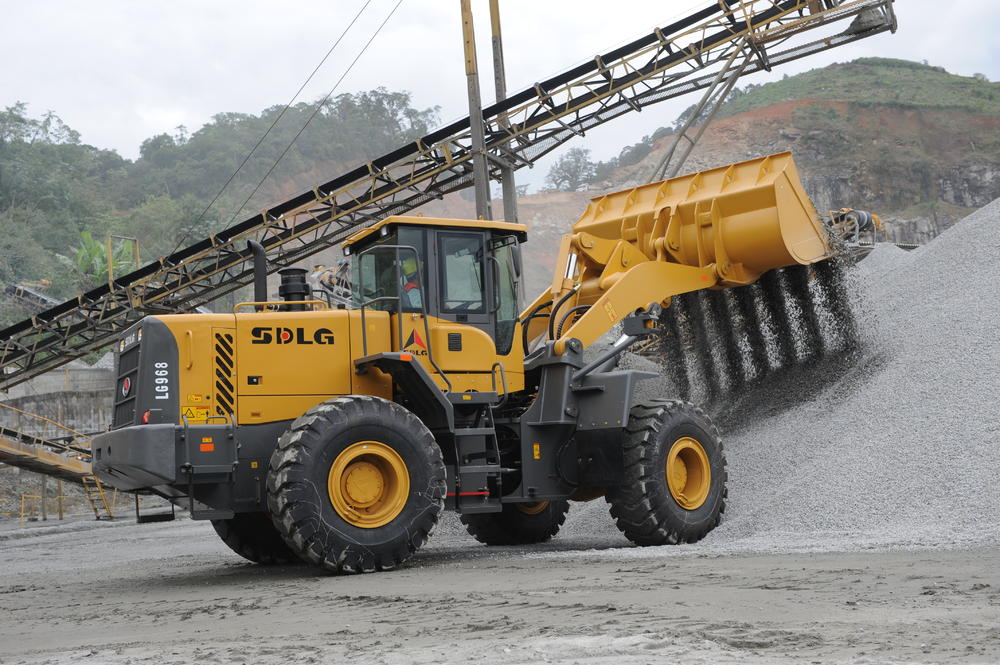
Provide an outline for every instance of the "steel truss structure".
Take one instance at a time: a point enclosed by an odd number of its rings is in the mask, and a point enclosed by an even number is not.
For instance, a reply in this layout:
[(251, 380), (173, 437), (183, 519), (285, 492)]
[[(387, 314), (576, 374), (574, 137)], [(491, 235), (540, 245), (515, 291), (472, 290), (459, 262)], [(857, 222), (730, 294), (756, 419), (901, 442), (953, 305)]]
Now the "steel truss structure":
[[(472, 184), (472, 133), (468, 117), (449, 125), (171, 255), (0, 331), (0, 389), (10, 387), (111, 343), (119, 332), (145, 315), (192, 310), (251, 282), (250, 252), (245, 243), (253, 239), (264, 245), (272, 270), (287, 266), (342, 241), (347, 235), (386, 216), (405, 213), (429, 201)], [(726, 63), (748, 48), (753, 57), (740, 72), (749, 74), (897, 28), (891, 0), (720, 0), (702, 10), (483, 109), (483, 127), (491, 178), (499, 178), (501, 169), (526, 167), (573, 137), (631, 111), (711, 86)]]

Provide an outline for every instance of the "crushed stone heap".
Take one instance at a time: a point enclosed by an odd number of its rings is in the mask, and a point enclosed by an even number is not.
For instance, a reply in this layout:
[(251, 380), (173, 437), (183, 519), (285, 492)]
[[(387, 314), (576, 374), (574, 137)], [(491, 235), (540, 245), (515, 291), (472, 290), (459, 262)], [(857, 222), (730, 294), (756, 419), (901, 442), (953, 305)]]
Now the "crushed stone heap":
[[(788, 376), (780, 387), (786, 398), (780, 409), (768, 403), (743, 404), (739, 420), (728, 423), (725, 439), (729, 464), (729, 497), (724, 523), (699, 544), (665, 549), (711, 553), (881, 547), (945, 547), (1000, 543), (1000, 494), (996, 489), (1000, 471), (1000, 342), (996, 328), (1000, 319), (1000, 203), (998, 199), (960, 222), (931, 243), (909, 254), (893, 246), (880, 247), (854, 268), (851, 276), (864, 302), (859, 320), (862, 340), (851, 367), (831, 381), (819, 368)], [(616, 532), (603, 501), (574, 505), (561, 536), (615, 536)]]

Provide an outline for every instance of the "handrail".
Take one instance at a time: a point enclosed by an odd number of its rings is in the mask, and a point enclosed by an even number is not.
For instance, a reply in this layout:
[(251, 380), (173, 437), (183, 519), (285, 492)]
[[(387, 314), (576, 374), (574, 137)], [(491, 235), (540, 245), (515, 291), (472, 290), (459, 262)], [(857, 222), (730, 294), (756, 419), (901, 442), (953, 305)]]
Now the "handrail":
[(502, 363), (496, 361), (491, 368), (491, 376), (493, 393), (496, 393), (496, 369), (499, 368), (501, 384), (503, 391), (503, 397), (497, 404), (492, 406), (493, 409), (498, 409), (505, 405), (508, 400), (509, 396), (505, 375), (505, 369)]
[(275, 311), (277, 312), (284, 311), (280, 308), (292, 305), (311, 305), (314, 307), (313, 311), (330, 309), (329, 304), (321, 300), (309, 299), (310, 300), (292, 301), (250, 301), (237, 303), (233, 308), (233, 314), (238, 313), (238, 309), (246, 307), (263, 308), (263, 310), (256, 311)]
[(88, 445), (91, 443), (91, 436), (78, 431), (64, 424), (41, 415), (14, 407), (8, 404), (0, 403), (0, 407), (16, 412), (20, 414), (41, 420), (71, 433), (75, 436), (85, 439)]

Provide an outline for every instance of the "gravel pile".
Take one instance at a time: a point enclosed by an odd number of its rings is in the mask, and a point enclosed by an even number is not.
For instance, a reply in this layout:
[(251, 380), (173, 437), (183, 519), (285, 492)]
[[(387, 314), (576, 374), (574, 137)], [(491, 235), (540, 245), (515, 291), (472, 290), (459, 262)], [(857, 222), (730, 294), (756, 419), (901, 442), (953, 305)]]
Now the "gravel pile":
[[(921, 249), (907, 253), (893, 246), (880, 246), (854, 269), (855, 286), (864, 302), (862, 320), (866, 338), (849, 371), (839, 371), (833, 381), (819, 369), (786, 377), (781, 390), (788, 396), (808, 395), (808, 400), (788, 400), (777, 411), (767, 398), (742, 410), (741, 420), (729, 424), (725, 439), (729, 464), (729, 499), (725, 522), (700, 544), (669, 549), (710, 553), (880, 547), (965, 546), (1000, 543), (1000, 348), (997, 331), (1000, 320), (1000, 199), (973, 214)], [(606, 536), (610, 542), (625, 542), (613, 525), (602, 500), (574, 506), (561, 536)]]

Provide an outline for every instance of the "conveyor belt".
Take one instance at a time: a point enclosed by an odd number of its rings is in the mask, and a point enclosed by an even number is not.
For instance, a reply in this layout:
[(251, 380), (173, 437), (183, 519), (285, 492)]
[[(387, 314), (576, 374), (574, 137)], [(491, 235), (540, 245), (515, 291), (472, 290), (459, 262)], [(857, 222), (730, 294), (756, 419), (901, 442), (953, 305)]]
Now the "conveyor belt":
[[(351, 233), (386, 216), (408, 212), (429, 201), (473, 184), (470, 121), (466, 117), (182, 250), (0, 331), (0, 389), (10, 387), (111, 343), (120, 331), (147, 314), (189, 311), (251, 282), (252, 274), (246, 240), (258, 240), (266, 249), (272, 270), (287, 266), (337, 243)], [(700, 11), (483, 109), (487, 151), (494, 179), (502, 165), (518, 168), (531, 164), (571, 138), (626, 113), (706, 87), (737, 48), (750, 48), (757, 58), (742, 73), (749, 74), (896, 28), (890, 0), (722, 0)]]
[[(81, 484), (83, 478), (93, 476), (89, 455), (58, 453), (46, 446), (52, 442), (40, 442), (34, 437), (28, 437), (22, 433), (6, 428), (0, 427), (0, 463), (6, 464)], [(28, 438), (37, 440), (29, 443)]]

